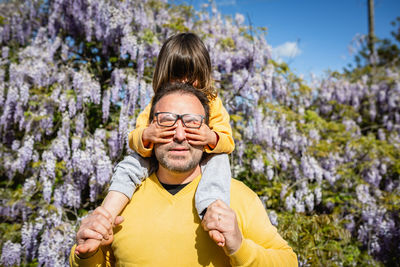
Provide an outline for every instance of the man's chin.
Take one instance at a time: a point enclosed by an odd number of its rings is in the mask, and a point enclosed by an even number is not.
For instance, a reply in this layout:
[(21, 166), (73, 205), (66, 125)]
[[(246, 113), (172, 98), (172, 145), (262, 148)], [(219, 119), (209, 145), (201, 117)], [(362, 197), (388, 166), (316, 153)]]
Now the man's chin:
[(185, 169), (189, 164), (190, 163), (185, 160), (186, 158), (184, 157), (173, 157), (175, 158), (170, 158), (169, 162), (168, 160), (168, 165), (169, 165), (171, 170), (180, 170), (185, 171)]
[(172, 156), (174, 157), (169, 156), (167, 161), (159, 161), (160, 164), (165, 168), (171, 171), (179, 173), (187, 172), (194, 168), (197, 165), (192, 161), (187, 159), (187, 157), (181, 156)]

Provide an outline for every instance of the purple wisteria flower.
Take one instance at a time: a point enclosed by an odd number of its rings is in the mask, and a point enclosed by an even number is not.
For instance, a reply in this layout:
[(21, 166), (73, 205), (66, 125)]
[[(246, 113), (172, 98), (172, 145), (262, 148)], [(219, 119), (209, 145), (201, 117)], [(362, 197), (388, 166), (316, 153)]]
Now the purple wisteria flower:
[(252, 160), (251, 162), (252, 170), (257, 173), (264, 173), (264, 161), (262, 156), (258, 156), (258, 157)]
[(5, 266), (9, 266), (20, 265), (21, 261), (21, 244), (17, 243), (14, 243), (8, 240), (3, 244), (1, 258), (0, 257), (0, 262)]
[(27, 258), (31, 260), (35, 258), (37, 253), (38, 245), (38, 236), (43, 227), (43, 222), (41, 219), (37, 219), (34, 223), (25, 222), (22, 227), (21, 232), (22, 240), (21, 244), (25, 254)]

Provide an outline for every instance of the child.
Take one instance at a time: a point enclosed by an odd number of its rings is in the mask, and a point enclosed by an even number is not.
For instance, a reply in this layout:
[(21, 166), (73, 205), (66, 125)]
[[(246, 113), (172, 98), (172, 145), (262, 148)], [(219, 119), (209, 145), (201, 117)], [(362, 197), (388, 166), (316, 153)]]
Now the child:
[[(153, 78), (153, 88), (156, 92), (163, 84), (173, 81), (189, 83), (206, 94), (210, 101), (210, 114), (209, 127), (205, 124), (199, 129), (193, 129), (185, 128), (186, 136), (190, 145), (203, 145), (208, 156), (202, 163), (202, 176), (195, 195), (195, 204), (198, 214), (202, 218), (208, 206), (219, 198), (229, 205), (230, 197), (230, 181), (231, 177), (229, 161), (227, 154), (231, 153), (234, 148), (234, 142), (232, 136), (232, 132), (229, 122), (229, 116), (217, 94), (216, 89), (212, 86), (211, 67), (211, 61), (208, 51), (199, 37), (192, 33), (182, 33), (170, 37), (163, 45), (158, 57)], [(152, 173), (149, 159), (154, 143), (169, 143), (172, 139), (176, 125), (168, 128), (158, 127), (156, 122), (148, 124), (151, 105), (150, 103), (137, 118), (136, 127), (129, 135), (129, 146), (138, 153), (128, 156), (116, 166), (109, 191), (102, 205), (112, 216), (112, 223), (126, 205), (141, 181)], [(209, 232), (211, 238), (221, 246), (224, 246), (224, 239), (221, 233), (215, 230)], [(103, 240), (103, 244), (110, 243)], [(77, 252), (80, 250), (78, 245)]]

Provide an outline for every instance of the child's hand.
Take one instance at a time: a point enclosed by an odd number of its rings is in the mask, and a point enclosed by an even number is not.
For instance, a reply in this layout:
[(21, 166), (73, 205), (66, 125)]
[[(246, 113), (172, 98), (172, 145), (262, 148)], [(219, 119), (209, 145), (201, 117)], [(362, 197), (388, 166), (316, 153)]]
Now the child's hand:
[(212, 149), (216, 146), (218, 141), (218, 137), (216, 133), (209, 128), (206, 124), (204, 124), (198, 129), (185, 128), (186, 136), (188, 140), (189, 144), (193, 145), (204, 146), (209, 145)]
[(143, 144), (145, 147), (149, 147), (150, 143), (156, 144), (157, 143), (167, 143), (171, 142), (175, 133), (176, 123), (174, 126), (168, 127), (162, 127), (158, 125), (154, 120), (143, 132), (142, 137)]
[(210, 238), (213, 239), (214, 242), (217, 243), (218, 246), (223, 247), (225, 246), (225, 238), (222, 233), (217, 230), (210, 230), (209, 233)]

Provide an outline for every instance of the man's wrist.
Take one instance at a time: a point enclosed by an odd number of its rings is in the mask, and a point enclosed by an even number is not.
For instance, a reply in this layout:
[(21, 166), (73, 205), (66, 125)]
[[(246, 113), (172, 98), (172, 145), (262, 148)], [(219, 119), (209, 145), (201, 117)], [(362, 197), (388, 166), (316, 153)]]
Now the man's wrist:
[(232, 265), (237, 266), (249, 266), (249, 264), (254, 258), (254, 250), (255, 250), (257, 246), (252, 240), (246, 239), (243, 238), (239, 248), (233, 253), (231, 254), (227, 254), (227, 256), (231, 259)]

